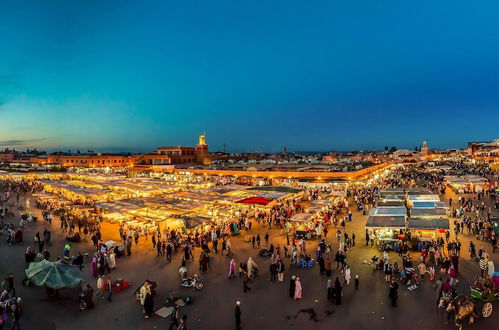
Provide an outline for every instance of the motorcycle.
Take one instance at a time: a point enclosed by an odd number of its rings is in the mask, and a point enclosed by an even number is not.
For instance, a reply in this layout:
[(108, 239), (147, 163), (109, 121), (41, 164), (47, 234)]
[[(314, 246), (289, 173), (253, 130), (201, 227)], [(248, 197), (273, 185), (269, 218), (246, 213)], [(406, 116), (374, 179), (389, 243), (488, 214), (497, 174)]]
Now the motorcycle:
[(253, 269), (248, 275), (248, 279), (251, 281), (256, 277), (258, 276), (258, 268), (253, 268)]
[(191, 288), (198, 291), (202, 290), (204, 288), (204, 284), (199, 278), (197, 274), (193, 274), (195, 275), (192, 277), (187, 277), (183, 279), (182, 280), (181, 285), (182, 287)]
[(272, 255), (271, 251), (268, 249), (264, 248), (260, 248), (259, 252), (259, 256), (264, 257), (268, 257)]

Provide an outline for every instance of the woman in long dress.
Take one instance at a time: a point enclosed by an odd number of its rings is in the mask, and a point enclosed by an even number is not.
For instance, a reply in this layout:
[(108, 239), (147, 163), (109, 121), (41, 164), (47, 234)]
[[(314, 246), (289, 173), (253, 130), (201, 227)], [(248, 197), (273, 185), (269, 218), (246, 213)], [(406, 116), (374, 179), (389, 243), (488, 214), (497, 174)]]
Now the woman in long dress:
[(341, 285), (338, 277), (336, 277), (334, 288), (334, 290), (335, 304), (340, 305), (341, 305), (342, 295), (342, 287)]
[(109, 268), (112, 269), (116, 269), (116, 256), (114, 252), (115, 251), (111, 251), (111, 253), (109, 255)]
[(333, 283), (331, 278), (329, 278), (327, 282), (327, 299), (329, 302), (333, 302), (334, 292)]
[(295, 281), (295, 289), (294, 298), (295, 300), (303, 298), (302, 297), (302, 287), (299, 276), (297, 277)]
[(98, 275), (97, 262), (97, 259), (94, 257), (92, 260), (91, 265), (92, 275), (95, 279)]
[(344, 274), (346, 285), (349, 285), (351, 278), (351, 271), (349, 266), (346, 266), (345, 269)]

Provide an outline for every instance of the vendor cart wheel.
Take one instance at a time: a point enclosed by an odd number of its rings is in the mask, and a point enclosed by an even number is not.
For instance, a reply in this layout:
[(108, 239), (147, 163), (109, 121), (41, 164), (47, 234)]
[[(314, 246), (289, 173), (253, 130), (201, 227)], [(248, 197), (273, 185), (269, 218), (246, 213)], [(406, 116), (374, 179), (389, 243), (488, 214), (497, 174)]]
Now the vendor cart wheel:
[(482, 308), (482, 316), (485, 318), (489, 317), (492, 313), (493, 307), (491, 302), (488, 302), (484, 304)]

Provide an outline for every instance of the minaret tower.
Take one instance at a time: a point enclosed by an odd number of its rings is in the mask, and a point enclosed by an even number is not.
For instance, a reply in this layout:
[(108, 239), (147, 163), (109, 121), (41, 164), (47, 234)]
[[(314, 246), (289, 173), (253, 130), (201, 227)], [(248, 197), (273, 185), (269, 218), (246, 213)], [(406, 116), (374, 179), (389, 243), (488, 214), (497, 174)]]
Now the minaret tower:
[(199, 163), (204, 164), (206, 165), (210, 163), (210, 159), (208, 150), (208, 146), (206, 143), (206, 138), (205, 134), (199, 135), (199, 139), (198, 143), (195, 148), (196, 160)]

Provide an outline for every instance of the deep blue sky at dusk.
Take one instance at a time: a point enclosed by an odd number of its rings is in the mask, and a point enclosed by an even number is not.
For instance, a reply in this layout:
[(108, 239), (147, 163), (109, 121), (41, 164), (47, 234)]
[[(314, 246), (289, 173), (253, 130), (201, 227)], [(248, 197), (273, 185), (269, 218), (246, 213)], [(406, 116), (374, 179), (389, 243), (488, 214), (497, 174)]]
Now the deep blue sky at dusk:
[(63, 149), (149, 151), (160, 145), (195, 145), (199, 133), (206, 132), (210, 150), (221, 150), (226, 142), (228, 151), (279, 151), (285, 143), (289, 150), (328, 150), (381, 149), (386, 145), (413, 148), (427, 138), (431, 148), (464, 147), (467, 141), (499, 139), (499, 1), (295, 1), (291, 0), (255, 1), (107, 1), (1, 0), (0, 7), (0, 147)]

